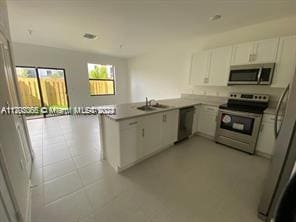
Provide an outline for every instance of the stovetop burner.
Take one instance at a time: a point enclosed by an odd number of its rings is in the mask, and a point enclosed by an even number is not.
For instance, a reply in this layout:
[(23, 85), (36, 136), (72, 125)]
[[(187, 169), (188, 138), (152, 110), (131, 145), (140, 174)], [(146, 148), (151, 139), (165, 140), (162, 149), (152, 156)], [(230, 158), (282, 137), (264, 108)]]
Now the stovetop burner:
[(264, 111), (268, 106), (269, 96), (265, 95), (253, 94), (249, 94), (231, 93), (228, 100), (227, 104), (220, 105), (219, 108), (221, 109), (237, 111), (244, 112), (254, 113), (258, 114), (262, 114)]
[(237, 105), (238, 106), (234, 105), (224, 104), (219, 106), (220, 109), (230, 110), (244, 112), (254, 113), (258, 114), (262, 114), (267, 107), (268, 106), (264, 107), (249, 106)]

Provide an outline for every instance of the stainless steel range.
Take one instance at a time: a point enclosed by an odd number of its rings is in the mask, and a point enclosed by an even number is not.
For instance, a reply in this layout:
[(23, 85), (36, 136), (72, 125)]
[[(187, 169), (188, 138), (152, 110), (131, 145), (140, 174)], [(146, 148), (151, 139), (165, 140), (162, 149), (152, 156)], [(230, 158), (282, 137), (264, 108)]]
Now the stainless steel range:
[(227, 104), (220, 105), (219, 108), (218, 119), (215, 137), (216, 142), (221, 143), (246, 152), (252, 154), (255, 152), (256, 145), (260, 127), (263, 114), (264, 110), (268, 107), (269, 96), (267, 95), (234, 93), (230, 93), (230, 95)]

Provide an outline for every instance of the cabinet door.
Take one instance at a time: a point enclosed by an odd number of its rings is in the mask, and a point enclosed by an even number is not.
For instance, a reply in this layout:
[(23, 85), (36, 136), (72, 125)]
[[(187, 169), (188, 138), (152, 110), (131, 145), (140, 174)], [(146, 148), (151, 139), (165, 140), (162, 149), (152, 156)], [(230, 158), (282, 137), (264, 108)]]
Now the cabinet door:
[(279, 39), (277, 38), (273, 38), (275, 39), (269, 39), (255, 42), (254, 47), (253, 55), (252, 60), (253, 63), (268, 63), (275, 62), (278, 46)]
[(193, 134), (197, 132), (198, 132), (198, 124), (199, 122), (198, 117), (199, 119), (200, 106), (195, 106), (195, 109), (193, 121), (192, 132)]
[(135, 162), (143, 156), (142, 147), (142, 129), (141, 125), (137, 123), (131, 127), (122, 129), (120, 131), (120, 167), (124, 167)]
[(147, 116), (143, 118), (143, 128), (142, 132), (143, 140), (143, 156), (148, 155), (156, 151), (162, 147), (162, 117), (163, 119), (162, 113), (158, 114), (155, 114)]
[(218, 110), (216, 107), (208, 106), (202, 106), (198, 120), (198, 131), (209, 136), (214, 137), (215, 135)]
[(277, 55), (275, 69), (272, 85), (270, 86), (275, 87), (285, 88), (291, 81), (294, 75), (296, 66), (296, 36), (288, 36), (290, 37), (286, 37), (280, 38), (279, 45), (279, 49)]
[(271, 123), (263, 122), (261, 125), (260, 133), (259, 134), (257, 144), (256, 151), (259, 151), (265, 154), (272, 155), (274, 150), (275, 137), (274, 136), (274, 125)]
[(226, 46), (228, 47), (224, 47), (213, 49), (211, 52), (211, 58), (209, 76), (209, 85), (218, 86), (227, 86), (228, 77), (229, 77), (230, 64), (232, 52), (232, 47), (230, 46)]
[(233, 46), (233, 50), (231, 62), (232, 65), (242, 65), (251, 63), (251, 56), (253, 52), (253, 48), (254, 44), (253, 42), (247, 42), (249, 43), (244, 43), (236, 45)]
[(170, 145), (177, 141), (178, 131), (178, 130), (179, 110), (175, 110), (171, 111), (163, 113), (162, 119), (163, 123), (163, 130), (162, 145), (163, 147), (166, 146)]
[(210, 59), (210, 52), (208, 51), (202, 51), (204, 52), (200, 52), (193, 54), (191, 62), (190, 82), (191, 85), (206, 85), (208, 82), (209, 71)]

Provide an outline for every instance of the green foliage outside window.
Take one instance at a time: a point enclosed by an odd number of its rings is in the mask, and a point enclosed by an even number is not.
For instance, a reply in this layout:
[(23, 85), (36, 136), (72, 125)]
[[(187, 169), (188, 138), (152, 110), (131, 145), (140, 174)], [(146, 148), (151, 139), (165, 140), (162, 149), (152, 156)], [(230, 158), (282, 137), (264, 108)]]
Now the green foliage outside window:
[(107, 79), (108, 77), (107, 69), (106, 66), (95, 66), (94, 69), (90, 70), (89, 73), (89, 78), (92, 79)]

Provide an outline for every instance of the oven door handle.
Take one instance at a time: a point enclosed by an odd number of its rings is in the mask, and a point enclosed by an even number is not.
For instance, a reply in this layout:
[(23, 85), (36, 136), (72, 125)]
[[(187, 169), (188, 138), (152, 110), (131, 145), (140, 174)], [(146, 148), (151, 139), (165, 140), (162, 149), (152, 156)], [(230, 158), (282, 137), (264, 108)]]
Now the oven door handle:
[(243, 117), (255, 118), (259, 118), (263, 115), (259, 114), (255, 114), (242, 112), (238, 111), (234, 111), (222, 109), (219, 109), (219, 112), (229, 115), (235, 115)]

